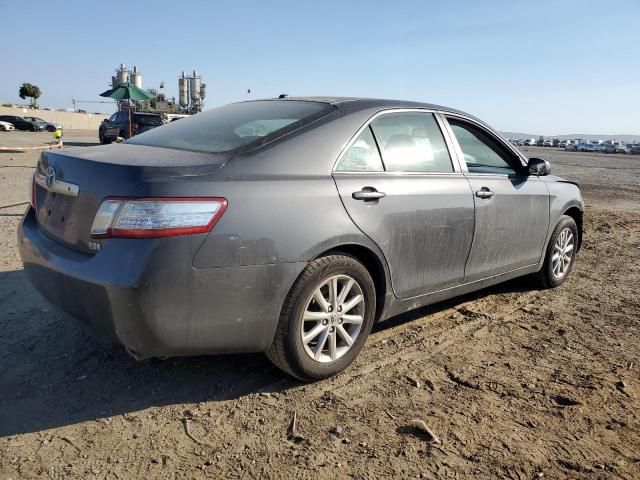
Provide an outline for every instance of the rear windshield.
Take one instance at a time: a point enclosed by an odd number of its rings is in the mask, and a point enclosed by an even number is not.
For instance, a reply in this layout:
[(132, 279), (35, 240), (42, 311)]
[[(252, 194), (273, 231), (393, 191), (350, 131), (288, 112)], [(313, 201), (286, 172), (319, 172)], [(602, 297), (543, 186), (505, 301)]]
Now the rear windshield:
[(155, 115), (141, 115), (137, 114), (135, 119), (138, 124), (148, 126), (159, 126), (163, 124), (162, 117)]
[(328, 104), (317, 102), (292, 100), (280, 101), (265, 100), (232, 104), (206, 111), (189, 118), (167, 124), (139, 135), (127, 141), (127, 143), (168, 148), (217, 153), (236, 150), (254, 143), (259, 144), (298, 128), (332, 111), (334, 107)]

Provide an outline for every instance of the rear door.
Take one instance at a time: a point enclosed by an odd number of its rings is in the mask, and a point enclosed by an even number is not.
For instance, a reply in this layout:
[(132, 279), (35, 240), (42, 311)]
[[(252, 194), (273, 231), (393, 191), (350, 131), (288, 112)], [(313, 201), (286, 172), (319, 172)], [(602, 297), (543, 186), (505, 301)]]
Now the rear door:
[(442, 289), (461, 283), (464, 276), (464, 267), (471, 245), (473, 233), (474, 205), (469, 183), (451, 156), (440, 127), (440, 120), (431, 112), (416, 110), (380, 112), (356, 135), (338, 161), (333, 175), (345, 208), (357, 226), (379, 246), (389, 265), (394, 293), (400, 298), (407, 298)]
[(450, 132), (456, 144), (456, 150), (471, 186), (475, 203), (475, 225), (473, 242), (465, 270), (465, 283), (496, 275), (537, 263), (541, 258), (549, 225), (549, 195), (546, 187), (540, 178), (527, 172), (522, 159), (502, 140), (479, 123), (458, 116), (447, 116)]

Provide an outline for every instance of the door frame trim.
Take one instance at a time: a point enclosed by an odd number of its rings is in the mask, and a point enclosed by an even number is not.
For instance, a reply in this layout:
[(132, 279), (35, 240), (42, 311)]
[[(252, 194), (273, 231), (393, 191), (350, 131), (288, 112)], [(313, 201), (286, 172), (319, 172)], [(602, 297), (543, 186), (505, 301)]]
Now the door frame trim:
[[(345, 146), (340, 152), (333, 164), (331, 170), (332, 174), (340, 173), (375, 174), (387, 174), (413, 175), (417, 174), (424, 175), (442, 175), (461, 174), (465, 173), (459, 160), (457, 153), (453, 148), (455, 145), (448, 136), (446, 129), (449, 125), (439, 116), (440, 111), (434, 109), (418, 108), (391, 108), (378, 111), (368, 118), (349, 140)], [(412, 112), (432, 114), (440, 130), (446, 145), (453, 168), (453, 172), (402, 172), (376, 171), (337, 171), (336, 166), (344, 154), (352, 145), (363, 131), (370, 126), (375, 119), (383, 115), (395, 113), (410, 113)], [(380, 150), (380, 154), (384, 167), (384, 159), (382, 159), (382, 153)]]

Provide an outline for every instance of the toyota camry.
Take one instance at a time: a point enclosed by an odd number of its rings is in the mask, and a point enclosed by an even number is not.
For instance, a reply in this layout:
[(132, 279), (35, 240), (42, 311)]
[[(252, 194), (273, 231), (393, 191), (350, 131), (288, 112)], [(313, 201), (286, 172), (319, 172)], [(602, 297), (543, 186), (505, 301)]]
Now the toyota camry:
[(223, 106), (149, 131), (120, 144), (42, 153), (33, 179), (31, 204), (18, 230), (20, 252), (28, 278), (48, 301), (101, 337), (123, 344), (135, 358), (240, 352), (264, 352), (279, 368), (298, 378), (310, 381), (332, 376), (349, 365), (363, 347), (373, 324), (404, 312), (524, 275), (535, 275), (541, 287), (557, 287), (568, 278), (582, 240), (583, 201), (577, 184), (551, 175), (548, 161), (529, 159), (485, 123), (467, 113), (440, 106), (406, 101), (313, 97), (249, 101)]

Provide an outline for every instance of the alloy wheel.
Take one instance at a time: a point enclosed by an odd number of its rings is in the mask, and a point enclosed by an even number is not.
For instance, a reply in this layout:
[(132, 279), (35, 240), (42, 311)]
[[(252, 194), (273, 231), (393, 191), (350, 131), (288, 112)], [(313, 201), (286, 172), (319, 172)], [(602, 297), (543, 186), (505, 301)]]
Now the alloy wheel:
[(317, 362), (324, 363), (332, 362), (345, 355), (354, 344), (362, 328), (365, 316), (365, 301), (362, 288), (355, 279), (347, 275), (334, 275), (317, 286), (308, 300), (303, 315), (300, 332), (304, 349), (308, 356)]
[(552, 272), (555, 278), (560, 279), (564, 277), (568, 272), (573, 258), (574, 242), (574, 236), (570, 228), (565, 228), (559, 234), (555, 242), (552, 257)]

